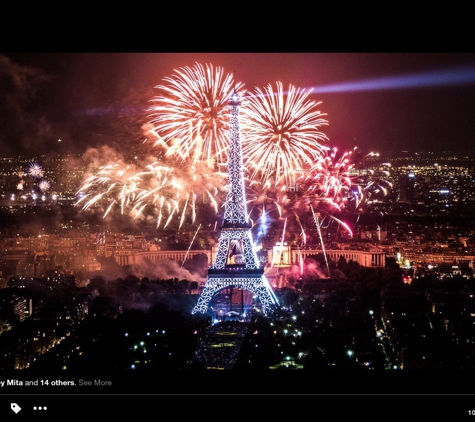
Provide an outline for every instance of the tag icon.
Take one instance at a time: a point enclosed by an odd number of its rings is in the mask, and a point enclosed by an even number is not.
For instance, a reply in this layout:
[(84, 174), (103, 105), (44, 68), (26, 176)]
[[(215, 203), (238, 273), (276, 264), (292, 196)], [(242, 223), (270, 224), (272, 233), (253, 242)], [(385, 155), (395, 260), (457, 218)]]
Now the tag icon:
[(11, 403), (11, 410), (15, 412), (17, 415), (18, 413), (21, 409), (21, 408), (18, 404), (14, 403)]

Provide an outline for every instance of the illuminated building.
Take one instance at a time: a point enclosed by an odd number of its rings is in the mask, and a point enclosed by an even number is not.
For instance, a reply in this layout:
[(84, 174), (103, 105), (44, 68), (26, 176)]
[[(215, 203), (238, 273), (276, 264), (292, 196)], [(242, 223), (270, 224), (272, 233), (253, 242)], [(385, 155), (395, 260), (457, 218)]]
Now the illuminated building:
[(7, 294), (0, 297), (0, 319), (5, 322), (9, 320), (15, 323), (18, 322), (23, 322), (28, 314), (32, 315), (31, 314), (31, 300), (27, 301), (25, 298), (15, 295), (9, 295), (7, 291), (4, 290)]
[(385, 268), (386, 254), (381, 248), (373, 247), (366, 250), (360, 250), (338, 249), (334, 250), (310, 249), (303, 249), (294, 248), (287, 244), (282, 245), (278, 244), (268, 253), (272, 266), (281, 267), (287, 267), (296, 264), (310, 256), (320, 254), (325, 254), (328, 259), (336, 262), (342, 257), (347, 261), (357, 262), (360, 266), (367, 267)]
[(239, 111), (240, 99), (236, 92), (231, 96), (230, 107), (230, 132), (228, 166), (228, 182), (225, 206), (224, 219), (218, 244), (218, 249), (215, 260), (208, 270), (208, 278), (194, 308), (192, 313), (207, 313), (211, 301), (216, 294), (223, 290), (237, 288), (252, 292), (260, 303), (265, 314), (279, 303), (264, 274), (264, 270), (260, 265), (253, 244), (250, 224), (246, 208), (245, 193), (243, 176), (242, 149), (239, 127)]
[(405, 201), (410, 201), (414, 200), (415, 190), (415, 174), (412, 172), (407, 173), (407, 174), (400, 176), (399, 181), (400, 185), (399, 194), (399, 200), (404, 202)]

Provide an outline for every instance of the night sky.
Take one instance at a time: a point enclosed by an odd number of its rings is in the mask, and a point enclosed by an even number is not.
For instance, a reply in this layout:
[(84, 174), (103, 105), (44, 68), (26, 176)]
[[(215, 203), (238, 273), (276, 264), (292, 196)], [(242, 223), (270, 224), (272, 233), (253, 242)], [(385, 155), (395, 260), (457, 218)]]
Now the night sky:
[(158, 85), (176, 69), (198, 63), (222, 67), (226, 73), (234, 73), (236, 81), (244, 83), (246, 89), (250, 90), (280, 81), (287, 87), (291, 84), (299, 88), (314, 88), (311, 99), (321, 102), (320, 109), (330, 124), (321, 129), (329, 138), (327, 145), (345, 150), (357, 147), (364, 152), (423, 151), (470, 152), (475, 147), (475, 53), (233, 53), (76, 53), (18, 53), (0, 54), (0, 140), (4, 157), (21, 153), (34, 156), (49, 152), (82, 153), (90, 147), (129, 145), (143, 141), (141, 126), (147, 119), (147, 109)]

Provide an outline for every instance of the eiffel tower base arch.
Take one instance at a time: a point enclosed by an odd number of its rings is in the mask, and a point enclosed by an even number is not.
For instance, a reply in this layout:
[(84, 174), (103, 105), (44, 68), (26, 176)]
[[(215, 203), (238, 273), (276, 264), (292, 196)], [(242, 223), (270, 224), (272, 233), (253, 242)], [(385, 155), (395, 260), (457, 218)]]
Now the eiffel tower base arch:
[(198, 313), (207, 314), (211, 301), (215, 295), (221, 291), (232, 287), (250, 291), (260, 302), (264, 313), (267, 314), (271, 312), (275, 306), (275, 299), (269, 290), (270, 288), (266, 286), (261, 277), (252, 277), (247, 276), (243, 277), (233, 277), (209, 278), (205, 284), (204, 288), (199, 297), (197, 303), (193, 309), (192, 314)]

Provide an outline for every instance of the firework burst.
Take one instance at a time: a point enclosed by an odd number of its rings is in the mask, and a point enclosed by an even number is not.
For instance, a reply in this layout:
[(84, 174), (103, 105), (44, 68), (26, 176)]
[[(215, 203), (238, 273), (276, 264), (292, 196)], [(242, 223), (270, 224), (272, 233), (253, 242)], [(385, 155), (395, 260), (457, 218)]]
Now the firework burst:
[(28, 170), (27, 172), (29, 176), (35, 178), (39, 178), (43, 177), (43, 170), (41, 166), (37, 163), (31, 163), (28, 168)]
[(196, 212), (198, 204), (202, 206), (208, 206), (217, 214), (219, 206), (219, 199), (225, 190), (227, 174), (217, 172), (200, 163), (193, 165), (183, 164), (170, 167), (164, 167), (159, 163), (152, 163), (139, 175), (142, 179), (148, 181), (143, 185), (148, 186), (137, 196), (135, 208), (147, 205), (154, 208), (157, 220), (157, 229), (163, 221), (166, 228), (174, 216), (179, 217), (179, 229), (183, 224), (187, 215), (193, 224), (196, 219)]
[[(344, 152), (340, 155), (337, 148), (326, 147), (322, 149), (322, 155), (317, 158), (306, 174), (302, 175), (297, 181), (298, 191), (293, 197), (290, 203), (290, 208), (296, 215), (301, 214), (310, 213), (315, 224), (319, 232), (325, 223), (328, 229), (330, 224), (335, 223), (343, 227), (352, 237), (352, 230), (348, 225), (338, 217), (346, 210), (347, 203), (352, 199), (352, 188), (353, 184), (351, 176), (351, 172), (354, 166), (352, 159), (352, 152)], [(304, 227), (299, 223), (302, 233), (304, 233)]]
[(44, 193), (48, 191), (51, 187), (51, 185), (49, 181), (45, 180), (41, 180), (38, 184), (38, 189), (39, 187), (40, 191)]
[(370, 152), (357, 161), (355, 158), (355, 166), (353, 170), (353, 176), (355, 207), (356, 208), (369, 203), (375, 199), (380, 199), (388, 194), (388, 193), (392, 187), (392, 183), (388, 179), (391, 163), (379, 163), (375, 166), (372, 167), (367, 165), (367, 160), (374, 157), (378, 157), (379, 153)]
[(125, 213), (128, 207), (134, 202), (139, 190), (141, 180), (140, 176), (136, 173), (134, 166), (126, 165), (121, 163), (107, 165), (100, 167), (96, 173), (88, 178), (78, 192), (80, 198), (75, 205), (81, 205), (83, 210), (93, 207), (102, 207), (107, 204), (104, 216), (105, 218), (109, 212), (116, 207), (120, 208), (121, 213)]
[(273, 186), (284, 184), (289, 187), (293, 187), (297, 178), (321, 155), (322, 147), (321, 143), (327, 140), (327, 136), (318, 129), (327, 123), (322, 114), (317, 108), (320, 103), (313, 101), (308, 98), (312, 90), (306, 91), (290, 85), (288, 91), (284, 92), (282, 82), (276, 82), (276, 90), (270, 84), (262, 90), (257, 87), (253, 93), (246, 96), (242, 106), (243, 136), (243, 158), (246, 168), (249, 172), (250, 179), (257, 179), (264, 183), (270, 180)]
[(243, 84), (235, 82), (232, 74), (225, 74), (222, 68), (197, 63), (193, 66), (180, 68), (170, 77), (164, 78), (166, 84), (156, 85), (159, 94), (151, 100), (153, 105), (150, 109), (153, 126), (157, 139), (155, 144), (165, 148), (167, 156), (172, 157), (178, 161), (192, 160), (191, 162), (225, 163), (227, 158), (229, 123), (229, 101), (231, 94), (235, 91), (242, 92)]
[(361, 212), (364, 206), (369, 203), (370, 199), (386, 195), (392, 184), (385, 179), (388, 175), (388, 164), (378, 164), (376, 169), (366, 168), (366, 160), (378, 154), (371, 153), (361, 158), (356, 147), (351, 151), (347, 151), (340, 154), (337, 148), (327, 148), (325, 152), (314, 164), (307, 175), (299, 179), (299, 186), (303, 193), (298, 199), (295, 207), (306, 210), (310, 207), (314, 220), (319, 222), (319, 229), (323, 227), (325, 221), (329, 224), (336, 223), (344, 228), (352, 237), (352, 229), (338, 217), (347, 212), (351, 213), (355, 211)]
[(325, 154), (318, 158), (309, 170), (309, 174), (302, 178), (302, 186), (306, 186), (306, 196), (320, 205), (325, 203), (331, 209), (342, 212), (350, 198), (352, 184), (351, 171), (354, 166), (351, 157), (353, 152), (345, 152), (339, 156), (337, 148), (325, 148)]
[(136, 218), (156, 218), (156, 226), (166, 228), (176, 216), (180, 229), (187, 215), (191, 215), (191, 222), (195, 222), (196, 214), (197, 198), (202, 198), (201, 203), (208, 203), (217, 213), (219, 194), (225, 184), (226, 175), (210, 172), (207, 168), (200, 165), (194, 166), (179, 165), (169, 166), (157, 161), (147, 165), (140, 171), (133, 165), (117, 164), (104, 166), (87, 179), (79, 191), (79, 199), (76, 204), (84, 209), (97, 208), (102, 211), (104, 219), (113, 210), (119, 210), (121, 214), (126, 214)]

